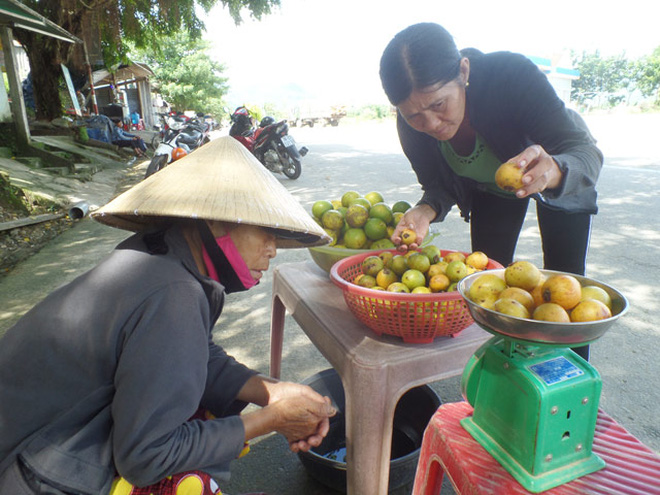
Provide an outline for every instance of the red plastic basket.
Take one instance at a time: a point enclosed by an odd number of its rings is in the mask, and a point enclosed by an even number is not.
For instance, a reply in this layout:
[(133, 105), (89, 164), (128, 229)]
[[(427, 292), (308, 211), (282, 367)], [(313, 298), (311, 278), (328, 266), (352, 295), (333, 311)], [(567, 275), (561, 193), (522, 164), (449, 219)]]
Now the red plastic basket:
[[(396, 250), (379, 250), (351, 256), (337, 262), (332, 267), (330, 273), (331, 280), (342, 289), (345, 301), (352, 313), (363, 323), (379, 335), (385, 334), (399, 337), (408, 343), (428, 343), (438, 336), (453, 336), (474, 322), (467, 307), (459, 291), (428, 294), (396, 293), (365, 288), (352, 283), (362, 272), (361, 264), (366, 257), (386, 251), (396, 252)], [(490, 260), (486, 269), (503, 268), (497, 261)], [(440, 250), (443, 257), (453, 251), (449, 250)]]

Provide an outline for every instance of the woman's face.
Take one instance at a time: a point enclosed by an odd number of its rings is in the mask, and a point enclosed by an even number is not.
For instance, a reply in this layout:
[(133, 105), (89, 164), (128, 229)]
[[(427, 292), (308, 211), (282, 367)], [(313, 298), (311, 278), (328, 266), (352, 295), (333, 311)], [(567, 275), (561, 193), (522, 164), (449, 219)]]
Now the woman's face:
[[(229, 233), (231, 238), (250, 271), (251, 275), (255, 280), (259, 280), (264, 272), (268, 270), (270, 259), (276, 257), (276, 237), (263, 228), (245, 224), (240, 224), (232, 227)], [(226, 233), (226, 226), (221, 222), (208, 222), (214, 237), (220, 237)]]
[(465, 84), (469, 73), (469, 59), (463, 59), (459, 76), (458, 78), (445, 84), (432, 86), (421, 90), (414, 90), (408, 98), (397, 106), (399, 112), (409, 125), (416, 130), (427, 134), (438, 140), (445, 141), (452, 139), (456, 134), (464, 120), (466, 104)]

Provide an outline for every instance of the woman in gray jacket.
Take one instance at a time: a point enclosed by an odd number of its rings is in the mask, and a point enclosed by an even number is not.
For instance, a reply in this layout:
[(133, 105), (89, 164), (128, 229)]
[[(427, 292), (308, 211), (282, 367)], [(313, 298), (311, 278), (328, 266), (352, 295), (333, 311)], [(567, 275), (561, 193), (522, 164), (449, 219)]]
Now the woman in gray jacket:
[[(46, 297), (4, 335), (0, 347), (0, 494), (83, 494), (172, 493), (188, 472), (192, 483), (204, 480), (204, 495), (219, 493), (217, 483), (228, 478), (230, 462), (240, 455), (249, 440), (273, 431), (285, 435), (293, 452), (319, 445), (329, 428), (329, 418), (334, 412), (328, 400), (306, 386), (270, 379), (234, 360), (214, 340), (212, 332), (222, 311), (225, 294), (253, 287), (265, 272), (278, 247), (299, 247), (323, 244), (329, 239), (301, 206), (260, 163), (232, 137), (218, 139), (125, 192), (92, 215), (98, 222), (139, 232), (122, 243), (99, 265)], [(262, 407), (239, 414), (249, 402)]]

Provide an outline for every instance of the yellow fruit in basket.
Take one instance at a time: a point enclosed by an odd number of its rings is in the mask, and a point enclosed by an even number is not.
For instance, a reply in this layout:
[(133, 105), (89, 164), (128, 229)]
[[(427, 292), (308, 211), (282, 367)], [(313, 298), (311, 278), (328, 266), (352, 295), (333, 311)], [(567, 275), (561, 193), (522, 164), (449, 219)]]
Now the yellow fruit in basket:
[(473, 281), (468, 290), (468, 297), (473, 301), (479, 304), (480, 301), (492, 300), (493, 304), (498, 297), (500, 293), (506, 288), (506, 284), (504, 280), (495, 274), (490, 273), (486, 273), (479, 276)]
[(369, 211), (370, 217), (374, 218), (378, 218), (384, 221), (388, 225), (392, 223), (393, 218), (393, 214), (390, 207), (386, 203), (382, 202), (379, 202), (372, 205)]
[(566, 274), (554, 275), (547, 278), (543, 285), (542, 292), (543, 300), (547, 303), (555, 303), (567, 310), (571, 309), (579, 303), (581, 298), (581, 286), (578, 280), (573, 276)]
[(581, 322), (596, 321), (610, 318), (612, 314), (609, 308), (601, 301), (594, 299), (584, 299), (574, 307), (570, 313), (570, 318), (572, 322)]
[(539, 306), (537, 306), (532, 314), (532, 319), (541, 321), (569, 323), (570, 322), (570, 318), (566, 310), (560, 305), (553, 303), (544, 303)]
[(320, 200), (313, 203), (312, 208), (312, 213), (315, 218), (321, 219), (324, 213), (329, 210), (333, 209), (333, 205), (330, 201), (324, 200)]
[(364, 230), (367, 237), (373, 241), (376, 241), (385, 238), (387, 234), (387, 227), (386, 223), (382, 220), (378, 218), (369, 218), (364, 225)]
[(466, 257), (463, 253), (454, 251), (455, 252), (450, 252), (446, 254), (443, 258), (445, 262), (449, 263), (453, 261), (458, 261), (465, 262), (466, 258)]
[(366, 223), (369, 218), (369, 214), (368, 210), (363, 206), (358, 204), (354, 204), (349, 206), (346, 212), (345, 219), (347, 224), (351, 227), (356, 228), (363, 227)]
[(341, 200), (342, 206), (347, 207), (349, 207), (351, 202), (355, 199), (359, 197), (361, 197), (360, 193), (356, 191), (346, 191), (342, 196)]
[(598, 286), (593, 285), (583, 286), (581, 292), (581, 300), (589, 299), (593, 299), (598, 300), (605, 304), (611, 311), (612, 308), (612, 301), (610, 296), (608, 292), (604, 289)]
[(432, 276), (429, 280), (429, 287), (432, 292), (439, 292), (447, 290), (451, 283), (448, 277), (443, 273), (439, 273)]
[(449, 279), (453, 282), (458, 282), (468, 274), (467, 265), (463, 261), (455, 260), (448, 263), (445, 273)]
[(486, 254), (481, 251), (474, 251), (467, 256), (465, 260), (466, 264), (478, 270), (484, 270), (488, 264), (489, 259)]
[(399, 281), (399, 277), (392, 270), (388, 268), (382, 268), (376, 276), (376, 281), (377, 285), (383, 288), (387, 288), (392, 284)]
[(430, 262), (427, 256), (419, 252), (414, 252), (407, 259), (408, 268), (417, 270), (425, 274), (426, 274), (430, 267)]
[(397, 212), (393, 211), (393, 216), (392, 225), (396, 226), (401, 220), (404, 216), (404, 213), (402, 212)]
[(500, 165), (495, 174), (495, 182), (502, 190), (513, 192), (523, 187), (522, 178), (524, 174), (524, 170), (516, 164), (511, 162), (507, 162), (501, 165)]
[(457, 288), (458, 284), (457, 282), (454, 282), (448, 287), (446, 292), (454, 292), (458, 290)]
[(390, 268), (392, 260), (394, 256), (394, 253), (390, 251), (384, 251), (378, 254), (378, 256), (383, 260), (384, 264), (385, 267)]
[(417, 236), (415, 232), (411, 229), (404, 229), (401, 233), (400, 235), (402, 243), (408, 246), (416, 242), (417, 240)]
[(404, 284), (401, 282), (396, 282), (389, 285), (386, 290), (389, 292), (402, 293), (410, 293), (410, 289)]
[(536, 287), (540, 281), (541, 277), (541, 272), (535, 265), (527, 261), (515, 261), (506, 267), (504, 273), (505, 280), (508, 286), (517, 287), (530, 291)]
[(424, 275), (421, 271), (414, 269), (408, 269), (401, 276), (401, 282), (407, 286), (411, 290), (417, 287), (426, 285), (426, 279)]
[(533, 310), (535, 306), (533, 297), (530, 292), (527, 291), (518, 287), (508, 287), (503, 290), (499, 293), (499, 298), (504, 298), (513, 299), (517, 301), (525, 307), (530, 314)]
[(334, 209), (338, 209), (343, 207), (341, 200), (331, 200), (331, 203)]
[(375, 255), (372, 255), (365, 258), (362, 263), (361, 268), (363, 273), (374, 277), (384, 268), (384, 264), (383, 260), (379, 257)]
[(322, 222), (322, 226), (327, 229), (335, 230), (339, 230), (343, 227), (344, 223), (344, 218), (340, 211), (334, 209), (330, 209), (323, 213), (321, 218)]
[(520, 318), (529, 318), (530, 314), (526, 307), (516, 300), (511, 298), (505, 298), (499, 297), (495, 302), (493, 306), (493, 310), (506, 315), (515, 317)]
[(395, 255), (392, 259), (391, 266), (392, 271), (399, 276), (403, 275), (403, 273), (408, 269), (407, 258), (402, 255)]
[(373, 288), (376, 284), (376, 278), (373, 276), (365, 274), (364, 273), (360, 278), (355, 280), (357, 280), (357, 285), (367, 288)]
[(346, 247), (350, 249), (360, 249), (364, 247), (367, 243), (367, 239), (366, 235), (362, 229), (356, 228), (350, 228), (344, 233), (343, 240)]
[(419, 287), (415, 287), (411, 292), (412, 293), (421, 293), (428, 294), (432, 293), (431, 289), (425, 286), (417, 286)]
[(445, 274), (448, 263), (443, 261), (441, 261), (433, 264), (429, 267), (429, 271), (427, 273), (427, 277), (431, 278), (435, 275), (440, 274)]

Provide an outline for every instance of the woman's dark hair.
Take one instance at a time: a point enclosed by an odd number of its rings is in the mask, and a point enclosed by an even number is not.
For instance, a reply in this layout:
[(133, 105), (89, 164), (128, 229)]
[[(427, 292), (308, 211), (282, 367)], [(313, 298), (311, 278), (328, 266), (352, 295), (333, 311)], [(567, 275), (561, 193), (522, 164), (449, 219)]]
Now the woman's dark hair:
[(459, 74), (461, 55), (450, 33), (441, 26), (434, 23), (418, 23), (410, 26), (398, 33), (389, 43), (383, 53), (380, 63), (380, 76), (383, 88), (390, 102), (395, 106), (408, 98), (413, 90), (425, 88), (440, 83), (446, 83), (455, 79)]

